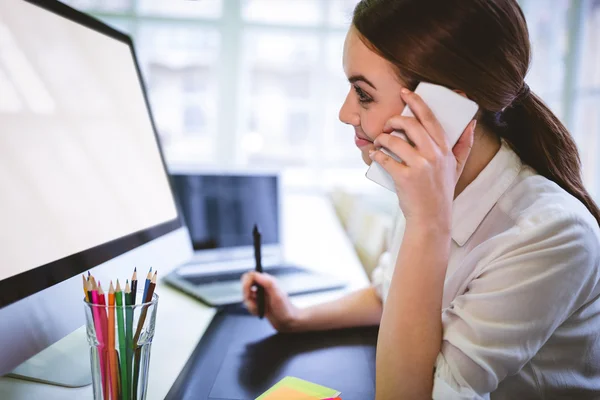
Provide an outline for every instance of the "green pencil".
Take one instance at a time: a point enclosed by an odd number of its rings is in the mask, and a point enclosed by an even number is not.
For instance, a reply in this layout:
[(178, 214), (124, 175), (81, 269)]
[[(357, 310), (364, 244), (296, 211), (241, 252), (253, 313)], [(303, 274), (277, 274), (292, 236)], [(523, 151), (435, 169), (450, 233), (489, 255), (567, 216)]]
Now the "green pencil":
[(128, 390), (126, 398), (130, 399), (134, 396), (131, 392), (132, 386), (132, 366), (133, 346), (132, 335), (133, 315), (132, 300), (132, 296), (128, 281), (127, 281), (124, 295), (125, 299), (126, 309), (126, 332), (125, 336), (126, 340), (126, 351), (125, 356), (126, 360), (127, 388)]
[(123, 315), (123, 304), (128, 303), (123, 299), (124, 295), (121, 289), (118, 279), (117, 280), (115, 298), (117, 306), (117, 316), (118, 334), (120, 354), (121, 395), (121, 400), (129, 400), (131, 396), (129, 396), (126, 361), (127, 357), (127, 350), (125, 332), (125, 321)]

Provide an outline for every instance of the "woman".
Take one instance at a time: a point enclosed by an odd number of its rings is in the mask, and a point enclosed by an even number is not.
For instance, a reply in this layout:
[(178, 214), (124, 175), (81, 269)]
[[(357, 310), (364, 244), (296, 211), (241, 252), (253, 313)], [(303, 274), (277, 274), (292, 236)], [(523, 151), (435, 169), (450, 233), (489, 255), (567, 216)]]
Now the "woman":
[[(588, 399), (600, 397), (599, 210), (582, 185), (577, 147), (563, 125), (523, 81), (530, 63), (530, 47), (525, 20), (516, 0), (363, 0), (357, 5), (344, 47), (343, 67), (352, 87), (340, 111), (340, 120), (354, 127), (356, 142), (367, 165), (376, 160), (393, 176), (403, 218), (399, 223), (396, 236), (373, 276), (374, 285), (337, 301), (304, 309), (295, 308), (270, 275), (250, 273), (243, 277), (245, 303), (251, 313), (256, 313), (255, 283), (264, 286), (267, 297), (266, 317), (279, 331), (300, 331), (380, 324), (376, 366), (376, 399), (520, 399), (543, 398)], [(411, 92), (421, 80), (446, 86), (474, 100), (481, 108), (454, 148), (450, 148), (441, 128), (419, 96)], [(377, 149), (386, 146), (406, 163), (400, 164)], [(403, 129), (416, 146), (388, 134)], [(417, 118), (399, 117), (406, 103), (411, 107)]]

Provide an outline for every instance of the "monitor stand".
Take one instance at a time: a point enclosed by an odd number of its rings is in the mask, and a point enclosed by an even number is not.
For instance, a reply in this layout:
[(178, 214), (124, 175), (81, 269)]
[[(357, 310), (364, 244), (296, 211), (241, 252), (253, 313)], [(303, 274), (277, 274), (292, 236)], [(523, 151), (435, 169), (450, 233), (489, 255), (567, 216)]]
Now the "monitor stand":
[(83, 326), (73, 332), (29, 359), (20, 365), (7, 375), (14, 378), (28, 380), (53, 385), (76, 388), (89, 385), (92, 383), (89, 345), (88, 345), (85, 326)]

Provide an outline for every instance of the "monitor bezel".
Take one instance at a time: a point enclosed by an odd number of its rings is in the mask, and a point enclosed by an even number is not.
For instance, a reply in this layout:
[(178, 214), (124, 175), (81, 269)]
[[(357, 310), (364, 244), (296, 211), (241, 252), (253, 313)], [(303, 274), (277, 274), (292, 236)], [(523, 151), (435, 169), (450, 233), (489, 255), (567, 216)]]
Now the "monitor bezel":
[(162, 223), (130, 234), (34, 268), (0, 281), (0, 309), (60, 283), (160, 237), (181, 228), (184, 224), (168, 170), (151, 109), (146, 88), (144, 83), (132, 40), (130, 36), (115, 29), (95, 18), (56, 0), (19, 0), (29, 3), (124, 43), (128, 45), (130, 50), (148, 114), (161, 159), (163, 170), (167, 178), (177, 214), (176, 218)]

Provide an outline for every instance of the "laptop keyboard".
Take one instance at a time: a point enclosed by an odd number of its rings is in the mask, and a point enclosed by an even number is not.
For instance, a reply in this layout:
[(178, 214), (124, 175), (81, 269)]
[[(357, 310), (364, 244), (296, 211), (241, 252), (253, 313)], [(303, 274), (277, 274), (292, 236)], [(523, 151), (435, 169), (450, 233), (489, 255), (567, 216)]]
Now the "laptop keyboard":
[[(248, 271), (234, 271), (232, 272), (221, 272), (209, 275), (193, 276), (180, 276), (185, 280), (196, 285), (203, 285), (213, 283), (222, 282), (239, 281), (244, 273)], [(264, 268), (264, 271), (276, 277), (281, 277), (286, 275), (295, 274), (308, 273), (310, 272), (302, 268), (291, 266), (272, 266)]]

